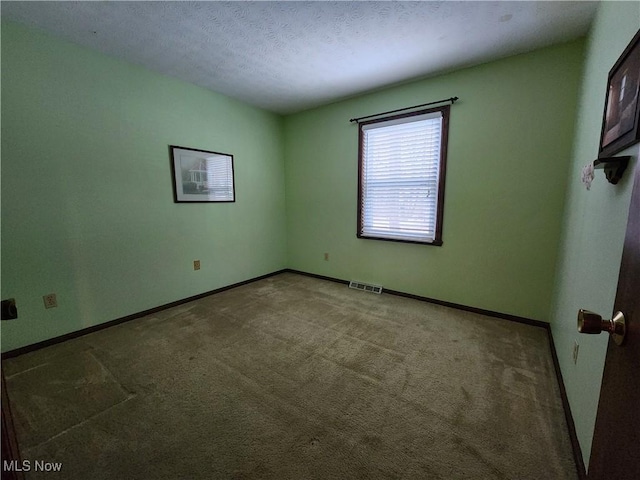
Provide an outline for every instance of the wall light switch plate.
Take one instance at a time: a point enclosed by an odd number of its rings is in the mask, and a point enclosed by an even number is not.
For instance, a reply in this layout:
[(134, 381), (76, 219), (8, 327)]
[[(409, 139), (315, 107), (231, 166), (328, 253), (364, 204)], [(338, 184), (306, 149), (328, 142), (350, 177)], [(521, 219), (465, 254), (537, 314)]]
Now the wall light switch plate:
[(193, 265), (194, 270), (200, 270), (200, 261), (198, 260), (194, 260)]

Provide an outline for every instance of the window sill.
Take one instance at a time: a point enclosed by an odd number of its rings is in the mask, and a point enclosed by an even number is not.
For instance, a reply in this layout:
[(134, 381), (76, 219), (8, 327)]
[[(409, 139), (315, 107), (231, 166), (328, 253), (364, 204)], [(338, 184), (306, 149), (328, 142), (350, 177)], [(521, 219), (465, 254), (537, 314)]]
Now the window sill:
[(390, 242), (415, 244), (431, 246), (442, 246), (443, 244), (442, 240), (438, 238), (431, 242), (412, 240), (397, 239), (381, 237), (365, 236), (366, 235), (357, 234), (357, 237), (361, 239), (385, 241)]

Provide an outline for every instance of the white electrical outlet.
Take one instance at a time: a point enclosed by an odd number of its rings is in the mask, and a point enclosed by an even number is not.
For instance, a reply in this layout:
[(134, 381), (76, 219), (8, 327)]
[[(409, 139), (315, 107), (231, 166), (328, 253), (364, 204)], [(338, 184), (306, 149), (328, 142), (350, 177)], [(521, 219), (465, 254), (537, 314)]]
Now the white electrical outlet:
[(56, 294), (54, 293), (50, 293), (52, 294), (44, 295), (43, 298), (45, 308), (52, 308), (57, 307), (57, 303)]
[(578, 355), (579, 351), (579, 345), (577, 341), (574, 341), (573, 352), (573, 360), (574, 364), (577, 364)]

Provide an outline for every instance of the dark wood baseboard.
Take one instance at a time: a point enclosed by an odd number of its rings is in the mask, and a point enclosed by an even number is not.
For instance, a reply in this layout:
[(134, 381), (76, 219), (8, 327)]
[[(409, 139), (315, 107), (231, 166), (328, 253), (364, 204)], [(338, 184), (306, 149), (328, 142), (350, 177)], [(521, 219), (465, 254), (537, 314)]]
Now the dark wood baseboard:
[(577, 436), (574, 422), (564, 383), (562, 374), (559, 363), (550, 325), (547, 329), (549, 339), (549, 343), (555, 372), (560, 392), (566, 421), (571, 443), (577, 473), (580, 480), (586, 480), (587, 476), (583, 457), (580, 445)]
[(196, 300), (218, 293), (270, 277), (284, 272), (288, 270), (280, 270), (233, 284), (199, 294), (146, 310), (113, 320), (98, 324), (49, 339), (2, 353), (0, 358), (5, 359), (14, 357), (59, 343), (123, 323), (143, 317), (170, 308)]
[(288, 268), (284, 270), (285, 272), (297, 274), (328, 281), (336, 283), (344, 284), (348, 285), (350, 281), (346, 280), (340, 279), (333, 277), (325, 276), (308, 272), (291, 269)]
[(548, 323), (541, 321), (504, 313), (454, 303), (407, 293), (387, 289), (383, 289), (383, 293), (387, 293), (414, 299), (447, 307), (487, 316), (508, 320), (513, 322), (522, 323), (543, 328), (548, 328)]
[[(545, 322), (509, 314), (473, 307), (455, 303), (412, 294), (394, 290), (383, 288), (382, 293), (390, 294), (418, 300), (439, 305), (497, 318), (499, 318), (535, 326), (547, 329), (550, 325)], [(294, 273), (343, 284), (349, 284), (348, 280), (339, 279), (292, 269), (285, 269), (285, 272)]]

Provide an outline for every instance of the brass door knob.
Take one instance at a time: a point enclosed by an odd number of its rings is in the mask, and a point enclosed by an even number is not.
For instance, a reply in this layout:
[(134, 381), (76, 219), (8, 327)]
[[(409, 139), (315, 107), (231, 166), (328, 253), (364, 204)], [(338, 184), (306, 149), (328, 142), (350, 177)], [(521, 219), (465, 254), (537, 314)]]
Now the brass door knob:
[(609, 332), (617, 345), (622, 345), (626, 332), (625, 318), (622, 312), (616, 312), (614, 316), (611, 320), (605, 320), (598, 314), (581, 308), (578, 312), (577, 322), (578, 332), (588, 334), (598, 334), (604, 331)]

